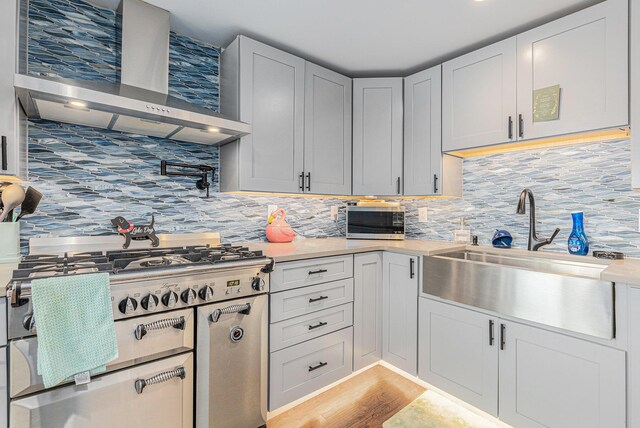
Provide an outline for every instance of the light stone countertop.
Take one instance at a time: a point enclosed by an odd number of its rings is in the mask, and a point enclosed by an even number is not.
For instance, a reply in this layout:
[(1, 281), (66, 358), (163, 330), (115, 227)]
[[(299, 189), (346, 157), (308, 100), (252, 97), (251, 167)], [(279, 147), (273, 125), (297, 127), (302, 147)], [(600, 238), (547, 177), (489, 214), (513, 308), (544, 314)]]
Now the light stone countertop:
[(478, 247), (446, 241), (438, 241), (407, 239), (402, 241), (380, 240), (348, 240), (344, 238), (298, 238), (289, 243), (248, 242), (244, 244), (252, 249), (261, 250), (269, 257), (273, 258), (277, 262), (282, 262), (348, 254), (353, 254), (374, 251), (391, 251), (404, 254), (422, 256), (435, 255), (450, 251), (463, 250), (467, 248), (496, 253), (510, 252), (510, 254), (582, 263), (593, 263), (607, 265), (601, 274), (601, 280), (640, 286), (640, 259), (628, 259), (615, 261), (578, 256), (552, 251), (531, 252), (523, 249), (515, 249), (503, 250), (485, 246)]

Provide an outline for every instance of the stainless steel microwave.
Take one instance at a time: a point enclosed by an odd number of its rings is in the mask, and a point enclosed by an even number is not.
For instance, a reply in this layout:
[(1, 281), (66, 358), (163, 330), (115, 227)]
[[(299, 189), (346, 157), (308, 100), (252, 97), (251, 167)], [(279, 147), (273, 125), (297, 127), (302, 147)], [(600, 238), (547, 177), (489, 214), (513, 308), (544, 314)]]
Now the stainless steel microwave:
[(346, 211), (346, 235), (347, 239), (385, 239), (402, 240), (405, 236), (405, 211), (404, 207), (392, 206), (347, 206)]

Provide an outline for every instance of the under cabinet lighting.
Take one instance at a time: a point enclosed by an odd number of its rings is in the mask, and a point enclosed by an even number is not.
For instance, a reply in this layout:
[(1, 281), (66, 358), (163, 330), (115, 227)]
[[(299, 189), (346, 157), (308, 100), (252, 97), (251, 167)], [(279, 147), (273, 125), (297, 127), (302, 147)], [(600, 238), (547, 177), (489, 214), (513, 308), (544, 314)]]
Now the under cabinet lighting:
[(536, 140), (531, 140), (513, 143), (509, 143), (492, 146), (457, 151), (447, 152), (450, 155), (462, 158), (467, 158), (476, 157), (538, 149), (542, 149), (574, 145), (614, 141), (630, 138), (630, 128), (617, 128), (612, 129), (595, 131)]
[(213, 133), (219, 133), (221, 129), (213, 127), (209, 127), (208, 130), (208, 132)]
[(86, 108), (87, 106), (88, 105), (84, 102), (80, 101), (72, 101), (68, 102), (68, 104), (69, 106), (79, 108)]

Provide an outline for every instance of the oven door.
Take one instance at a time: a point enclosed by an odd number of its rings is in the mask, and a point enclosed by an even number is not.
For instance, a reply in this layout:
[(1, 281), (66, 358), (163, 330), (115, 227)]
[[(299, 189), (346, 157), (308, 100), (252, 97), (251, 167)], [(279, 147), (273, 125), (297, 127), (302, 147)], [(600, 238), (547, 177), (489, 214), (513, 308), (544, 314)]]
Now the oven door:
[[(107, 372), (160, 358), (184, 352), (194, 348), (194, 334), (195, 318), (193, 308), (116, 321), (115, 325), (119, 357), (107, 365)], [(10, 385), (10, 397), (13, 398), (43, 390), (44, 388), (42, 377), (37, 373), (37, 360), (38, 346), (37, 335), (23, 339), (11, 341), (9, 345), (10, 353), (10, 367), (9, 371)], [(136, 331), (145, 329), (148, 333), (136, 335)]]
[[(197, 356), (198, 376), (197, 380), (196, 427), (201, 428), (226, 428), (231, 427), (256, 428), (266, 424), (267, 390), (267, 358), (268, 354), (267, 337), (267, 295), (243, 298), (199, 307), (197, 311), (197, 333), (198, 337)], [(246, 305), (250, 305), (250, 311), (246, 312)]]
[(54, 427), (79, 428), (193, 428), (193, 353), (187, 353), (166, 359), (142, 365), (96, 378), (86, 385), (79, 386), (71, 385), (12, 401), (10, 405), (10, 428), (49, 428)]
[(349, 239), (404, 239), (405, 233), (405, 214), (404, 209), (400, 209), (396, 207), (350, 207), (347, 207), (346, 223), (346, 237)]

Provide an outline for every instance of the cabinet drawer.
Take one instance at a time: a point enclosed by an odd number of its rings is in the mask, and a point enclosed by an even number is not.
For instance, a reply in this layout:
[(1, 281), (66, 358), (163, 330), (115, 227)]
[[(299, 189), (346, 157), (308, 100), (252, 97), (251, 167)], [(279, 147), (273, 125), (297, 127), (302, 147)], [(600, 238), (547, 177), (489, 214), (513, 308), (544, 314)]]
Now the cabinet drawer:
[(341, 329), (352, 325), (353, 319), (353, 307), (351, 303), (346, 304), (323, 310), (302, 316), (293, 318), (270, 325), (270, 350), (273, 352)]
[(353, 301), (353, 279), (347, 279), (284, 292), (271, 294), (270, 307), (271, 322), (273, 323), (294, 317), (304, 315), (324, 309), (351, 302)]
[(270, 361), (270, 410), (276, 409), (332, 383), (352, 373), (352, 347), (353, 329), (350, 327), (322, 337), (272, 353)]
[(353, 277), (353, 255), (347, 255), (341, 256), (321, 258), (276, 264), (275, 269), (270, 276), (270, 288), (271, 292), (276, 292), (331, 281)]

